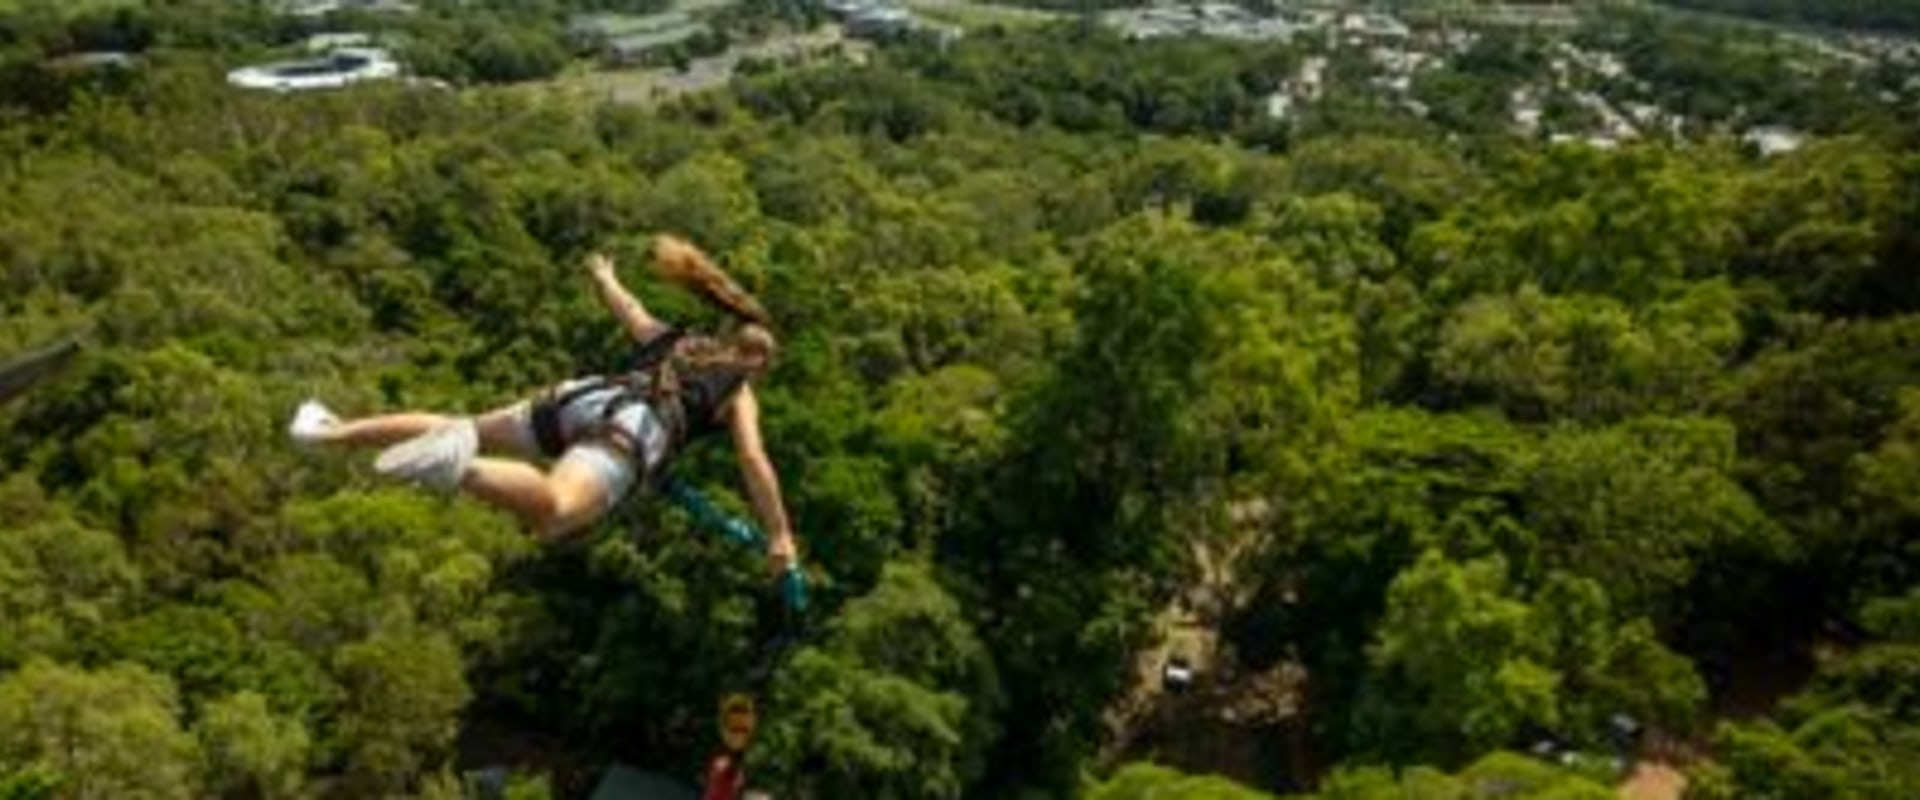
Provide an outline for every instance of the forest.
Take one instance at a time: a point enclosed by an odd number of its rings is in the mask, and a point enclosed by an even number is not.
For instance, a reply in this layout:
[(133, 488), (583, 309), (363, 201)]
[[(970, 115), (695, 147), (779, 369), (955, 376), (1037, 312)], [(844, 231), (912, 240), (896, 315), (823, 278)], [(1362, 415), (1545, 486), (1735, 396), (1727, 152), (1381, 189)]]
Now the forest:
[(1920, 31), (1920, 3), (1913, 0), (1659, 0), (1675, 7), (1757, 17), (1776, 21), (1806, 23), (1844, 28), (1907, 32)]
[[(1729, 117), (1768, 98), (1815, 135), (1798, 151), (1764, 158), (1723, 127), (1609, 149), (1516, 136), (1471, 103), (1422, 119), (1357, 95), (1336, 97), (1283, 126), (1257, 110), (1301, 56), (1269, 45), (1188, 40), (1129, 41), (1081, 24), (977, 32), (946, 48), (910, 39), (856, 63), (771, 71), (653, 109), (486, 88), (385, 85), (285, 97), (227, 89), (223, 70), (286, 36), (187, 1), (132, 11), (0, 18), (0, 361), (72, 337), (82, 349), (65, 371), (0, 408), (0, 799), (473, 797), (476, 771), (505, 768), (503, 797), (581, 797), (614, 761), (693, 781), (716, 746), (715, 703), (727, 691), (757, 692), (762, 722), (746, 763), (755, 783), (781, 798), (1296, 797), (1611, 797), (1627, 757), (1659, 752), (1687, 768), (1689, 797), (1912, 798), (1920, 788), (1920, 352), (1920, 130), (1914, 116), (1823, 94), (1819, 74), (1756, 80), (1732, 40), (1635, 18), (1590, 35), (1656, 42), (1629, 57), (1681, 97), (1689, 75), (1717, 76)], [(771, 665), (764, 656), (778, 616), (762, 562), (644, 498), (576, 540), (542, 545), (484, 506), (380, 481), (364, 458), (288, 443), (286, 416), (309, 396), (353, 414), (408, 407), (478, 412), (623, 361), (629, 348), (580, 266), (597, 249), (661, 316), (701, 328), (718, 315), (645, 271), (644, 242), (673, 231), (705, 246), (768, 305), (785, 347), (757, 394), (815, 596), (799, 639)], [(1287, 702), (1198, 739), (1122, 739), (1115, 719), (1174, 610), (1218, 634), (1198, 691), (1238, 699), (1283, 682)], [(1485, 98), (1532, 56), (1492, 36), (1429, 97)], [(747, 506), (725, 445), (691, 450), (674, 471), (736, 512)], [(113, 31), (136, 31), (137, 68), (75, 71), (46, 61)]]

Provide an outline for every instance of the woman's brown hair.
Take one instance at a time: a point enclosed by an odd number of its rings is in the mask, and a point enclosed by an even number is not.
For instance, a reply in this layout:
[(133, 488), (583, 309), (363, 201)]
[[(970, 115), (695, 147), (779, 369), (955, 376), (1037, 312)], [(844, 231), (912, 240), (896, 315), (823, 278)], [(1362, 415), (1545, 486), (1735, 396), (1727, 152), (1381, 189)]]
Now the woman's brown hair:
[(703, 252), (689, 242), (671, 235), (660, 235), (653, 240), (652, 253), (656, 272), (664, 278), (692, 291), (735, 318), (742, 325), (723, 342), (705, 337), (689, 337), (680, 352), (695, 362), (735, 360), (751, 360), (764, 367), (772, 358), (778, 344), (771, 330), (771, 317), (759, 301), (737, 283)]
[(756, 324), (766, 328), (772, 328), (771, 317), (759, 302), (728, 275), (703, 252), (689, 242), (671, 235), (662, 235), (655, 238), (652, 251), (656, 272), (663, 277), (696, 293), (742, 322)]

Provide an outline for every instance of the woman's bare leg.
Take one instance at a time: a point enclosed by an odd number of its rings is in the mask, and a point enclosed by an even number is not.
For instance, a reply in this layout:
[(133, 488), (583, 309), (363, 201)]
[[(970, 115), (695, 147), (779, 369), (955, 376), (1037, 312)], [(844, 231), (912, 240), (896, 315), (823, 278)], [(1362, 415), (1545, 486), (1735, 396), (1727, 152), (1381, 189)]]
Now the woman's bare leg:
[(353, 446), (386, 446), (419, 436), (451, 421), (452, 417), (441, 414), (421, 412), (402, 412), (346, 420), (320, 434), (319, 440), (331, 444), (341, 444)]
[(531, 429), (531, 411), (526, 401), (488, 411), (476, 417), (475, 424), (482, 453), (508, 456), (521, 459), (533, 459), (540, 456), (539, 446)]
[[(427, 412), (400, 412), (345, 420), (320, 434), (319, 439), (325, 443), (355, 446), (387, 446), (422, 435), (456, 419), (450, 415)], [(528, 451), (525, 433), (521, 432), (522, 416), (519, 403), (490, 411), (475, 417), (476, 429), (483, 452), (529, 457), (537, 454)]]
[(462, 478), (461, 487), (475, 497), (514, 514), (540, 539), (560, 538), (589, 525), (600, 517), (605, 507), (606, 488), (593, 468), (563, 461), (548, 474), (525, 462), (481, 457), (472, 463)]

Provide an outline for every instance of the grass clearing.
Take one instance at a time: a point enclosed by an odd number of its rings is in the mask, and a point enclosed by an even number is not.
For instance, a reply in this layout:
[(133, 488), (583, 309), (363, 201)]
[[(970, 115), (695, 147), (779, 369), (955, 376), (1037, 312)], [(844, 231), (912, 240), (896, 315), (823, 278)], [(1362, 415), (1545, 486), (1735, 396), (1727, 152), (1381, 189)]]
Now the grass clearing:
[(969, 2), (965, 0), (903, 0), (902, 5), (928, 20), (969, 30), (998, 26), (1009, 28), (1037, 27), (1063, 18), (1061, 14), (1043, 10)]
[(46, 10), (63, 16), (74, 16), (84, 13), (99, 10), (107, 10), (124, 7), (138, 7), (142, 0), (0, 0), (0, 15), (16, 14), (28, 10)]

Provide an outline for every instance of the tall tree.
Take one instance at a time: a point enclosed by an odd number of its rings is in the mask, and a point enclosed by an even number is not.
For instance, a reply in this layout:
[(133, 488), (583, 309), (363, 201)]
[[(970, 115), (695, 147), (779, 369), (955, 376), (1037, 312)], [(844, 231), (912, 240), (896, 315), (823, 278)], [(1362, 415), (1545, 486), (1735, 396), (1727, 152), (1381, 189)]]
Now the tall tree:
[(791, 792), (809, 796), (958, 797), (986, 770), (988, 750), (998, 734), (1001, 690), (991, 657), (974, 633), (960, 605), (938, 585), (926, 566), (895, 562), (887, 567), (872, 592), (845, 605), (819, 646), (799, 649), (775, 677), (769, 710), (774, 721), (753, 753)]
[(201, 794), (199, 752), (197, 741), (181, 727), (178, 699), (170, 681), (134, 665), (120, 665), (93, 672), (36, 658), (0, 681), (0, 771), (43, 769), (58, 777), (60, 795), (89, 800), (120, 797), (159, 800), (197, 797)]

